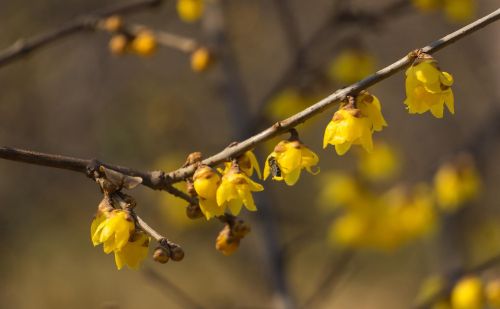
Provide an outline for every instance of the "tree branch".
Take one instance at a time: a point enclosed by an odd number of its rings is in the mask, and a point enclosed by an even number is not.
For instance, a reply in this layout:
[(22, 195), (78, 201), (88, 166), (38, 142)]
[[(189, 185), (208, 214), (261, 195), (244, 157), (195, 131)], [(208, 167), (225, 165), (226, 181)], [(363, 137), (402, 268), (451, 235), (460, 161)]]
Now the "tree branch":
[(28, 39), (20, 39), (9, 47), (2, 51), (0, 51), (0, 67), (9, 63), (31, 52), (48, 44), (73, 34), (86, 30), (93, 30), (96, 21), (101, 18), (116, 14), (126, 14), (153, 7), (160, 5), (164, 0), (136, 0), (128, 3), (119, 4), (95, 11), (85, 15), (80, 16), (58, 28)]
[[(282, 121), (277, 122), (272, 126), (249, 138), (238, 143), (234, 143), (220, 152), (202, 161), (203, 164), (214, 166), (224, 162), (245, 152), (252, 149), (257, 145), (281, 134), (315, 116), (338, 103), (349, 95), (353, 95), (375, 84), (384, 80), (409, 66), (414, 59), (412, 56), (407, 55), (370, 76), (350, 86), (337, 90), (332, 94), (302, 111)], [(423, 52), (431, 54), (436, 52), (498, 20), (500, 17), (500, 9), (497, 10), (482, 18), (444, 37), (429, 44), (421, 49)], [(196, 169), (196, 165), (191, 165), (171, 172), (165, 175), (165, 180), (172, 183), (180, 181), (192, 175)]]

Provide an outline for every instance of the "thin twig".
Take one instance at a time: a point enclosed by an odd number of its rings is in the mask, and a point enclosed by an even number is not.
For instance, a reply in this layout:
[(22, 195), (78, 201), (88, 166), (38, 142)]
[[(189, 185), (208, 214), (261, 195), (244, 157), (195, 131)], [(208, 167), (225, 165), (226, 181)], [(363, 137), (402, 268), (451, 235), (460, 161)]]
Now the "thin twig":
[(126, 14), (157, 6), (161, 4), (164, 0), (137, 0), (127, 3), (114, 5), (76, 18), (73, 20), (58, 28), (28, 39), (20, 39), (9, 47), (0, 52), (0, 67), (9, 63), (39, 48), (73, 34), (86, 30), (91, 30), (94, 28), (94, 24), (101, 18), (116, 14)]
[(193, 298), (167, 278), (161, 275), (149, 267), (145, 267), (142, 271), (145, 277), (153, 283), (163, 292), (170, 294), (172, 298), (176, 299), (178, 303), (182, 304), (181, 308), (185, 308), (200, 309), (205, 308), (196, 301)]
[[(333, 106), (341, 101), (348, 95), (353, 95), (375, 84), (384, 80), (409, 66), (414, 59), (412, 56), (408, 55), (390, 65), (380, 70), (374, 74), (350, 86), (337, 90), (332, 94), (302, 111), (282, 121), (277, 122), (272, 126), (249, 138), (238, 143), (234, 143), (229, 147), (214, 155), (202, 161), (202, 163), (211, 166), (215, 166), (254, 148), (257, 145), (283, 133), (287, 132), (292, 128)], [(500, 9), (497, 10), (482, 18), (444, 37), (429, 44), (421, 49), (422, 52), (431, 54), (471, 34), (496, 21), (500, 18)], [(166, 181), (173, 182), (178, 182), (192, 175), (196, 169), (196, 165), (191, 165), (171, 172), (165, 175)]]

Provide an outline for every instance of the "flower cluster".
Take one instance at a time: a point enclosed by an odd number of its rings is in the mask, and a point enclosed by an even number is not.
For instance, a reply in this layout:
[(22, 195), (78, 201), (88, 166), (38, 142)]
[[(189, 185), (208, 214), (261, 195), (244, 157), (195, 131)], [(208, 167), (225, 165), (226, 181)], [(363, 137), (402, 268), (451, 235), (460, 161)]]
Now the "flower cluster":
[(324, 149), (329, 144), (333, 145), (338, 155), (342, 155), (346, 153), (353, 144), (360, 144), (366, 151), (371, 152), (373, 149), (372, 132), (377, 131), (381, 131), (387, 124), (381, 112), (381, 105), (378, 98), (364, 91), (354, 98), (349, 96), (348, 102), (344, 102), (328, 124), (325, 130), (323, 144)]
[(263, 187), (249, 178), (255, 169), (260, 177), (260, 168), (253, 152), (247, 152), (234, 162), (227, 164), (224, 170), (221, 169), (222, 179), (215, 170), (207, 166), (200, 166), (195, 173), (193, 177), (193, 182), (195, 190), (199, 197), (199, 205), (207, 220), (225, 213), (226, 209), (229, 209), (233, 215), (238, 215), (243, 205), (250, 211), (257, 211), (253, 198), (252, 192), (262, 191)]
[(454, 114), (454, 97), (451, 88), (453, 81), (453, 77), (448, 73), (440, 70), (436, 61), (431, 56), (420, 53), (414, 63), (406, 70), (406, 98), (405, 103), (410, 114), (421, 114), (430, 111), (436, 118), (443, 118), (444, 106), (445, 104), (450, 113)]
[(126, 265), (133, 269), (137, 269), (140, 263), (147, 255), (150, 239), (145, 233), (136, 229), (134, 221), (130, 213), (126, 210), (115, 209), (107, 202), (106, 197), (100, 205), (97, 213), (91, 225), (91, 239), (94, 246), (102, 244), (104, 252), (107, 254), (114, 252), (115, 256), (115, 262), (118, 269), (122, 269)]

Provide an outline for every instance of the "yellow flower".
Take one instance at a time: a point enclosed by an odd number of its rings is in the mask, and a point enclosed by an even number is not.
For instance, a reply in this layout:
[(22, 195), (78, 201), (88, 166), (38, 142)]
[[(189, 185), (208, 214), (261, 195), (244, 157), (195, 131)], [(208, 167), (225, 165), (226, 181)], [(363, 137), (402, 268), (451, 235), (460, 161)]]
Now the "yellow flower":
[(219, 175), (211, 168), (209, 166), (203, 165), (197, 169), (194, 175), (193, 174), (194, 187), (198, 195), (199, 205), (201, 210), (205, 216), (207, 220), (211, 219), (212, 217), (224, 215), (225, 207), (218, 205), (216, 197), (217, 191), (221, 182)]
[(363, 202), (364, 193), (358, 181), (352, 176), (346, 173), (330, 172), (331, 173), (324, 174), (322, 178), (321, 190), (319, 194), (319, 204), (325, 209), (335, 209), (340, 206), (354, 208)]
[(380, 102), (376, 96), (370, 94), (366, 91), (362, 91), (355, 99), (355, 105), (361, 112), (365, 116), (372, 122), (372, 131), (380, 131), (387, 126), (387, 123), (383, 116), (381, 112), (381, 106)]
[(394, 176), (400, 170), (400, 160), (398, 155), (395, 150), (386, 143), (378, 142), (374, 144), (373, 153), (362, 152), (358, 163), (358, 167), (363, 176), (373, 181), (382, 180), (386, 180)]
[(441, 4), (442, 4), (442, 0), (412, 0), (413, 5), (418, 9), (422, 11), (431, 11), (440, 8)]
[(479, 277), (473, 276), (469, 276), (461, 279), (454, 287), (451, 294), (451, 301), (453, 309), (479, 309), (483, 308), (483, 285)]
[(210, 52), (207, 48), (203, 47), (201, 47), (197, 49), (191, 54), (191, 67), (193, 71), (198, 72), (202, 72), (206, 70), (209, 66), (211, 62), (212, 58)]
[(465, 203), (473, 199), (478, 195), (480, 188), (480, 178), (472, 162), (468, 160), (460, 162), (456, 165), (448, 163), (440, 167), (434, 178), (435, 193), (438, 205), (444, 212), (454, 212)]
[(451, 87), (453, 83), (453, 78), (449, 73), (440, 71), (435, 60), (427, 55), (423, 55), (424, 59), (417, 59), (413, 65), (406, 70), (406, 99), (404, 103), (406, 104), (410, 114), (421, 114), (430, 110), (433, 115), (438, 118), (443, 118), (444, 105), (446, 105), (450, 113), (454, 114), (454, 99)]
[(310, 104), (309, 100), (302, 95), (297, 89), (293, 88), (287, 88), (276, 95), (270, 100), (266, 106), (265, 113), (272, 119), (277, 120), (281, 120), (286, 118), (301, 111), (306, 108)]
[(179, 16), (183, 21), (191, 23), (197, 21), (201, 17), (203, 13), (204, 5), (203, 0), (177, 0), (177, 11)]
[(457, 22), (467, 22), (471, 20), (475, 15), (476, 5), (475, 0), (444, 0), (444, 11), (447, 17), (450, 21)]
[(224, 175), (222, 179), (222, 182), (217, 190), (216, 196), (217, 204), (221, 207), (228, 207), (233, 214), (234, 215), (238, 215), (243, 205), (250, 211), (257, 211), (251, 192), (256, 192), (264, 190), (263, 186), (253, 181), (234, 164)]
[(109, 42), (108, 47), (112, 54), (117, 55), (123, 55), (126, 51), (128, 47), (129, 41), (126, 36), (121, 34), (116, 34), (118, 35), (113, 35)]
[(343, 245), (350, 246), (358, 246), (362, 244), (365, 238), (366, 232), (368, 231), (369, 227), (368, 221), (364, 217), (357, 213), (348, 212), (340, 217), (331, 224), (329, 232), (329, 237), (330, 241)]
[(488, 282), (485, 288), (485, 296), (488, 302), (488, 305), (492, 308), (500, 308), (500, 279), (496, 279)]
[(151, 55), (156, 51), (157, 43), (156, 39), (153, 34), (149, 31), (141, 31), (141, 32), (137, 34), (135, 38), (132, 41), (131, 46), (132, 50), (138, 54), (143, 56), (147, 56)]
[[(238, 157), (237, 162), (240, 169), (242, 171), (248, 176), (250, 177), (252, 176), (254, 171), (256, 172), (259, 179), (262, 179), (262, 175), (261, 173), (260, 166), (254, 153), (251, 150), (246, 152), (242, 155)], [(224, 174), (231, 168), (232, 164), (233, 163), (227, 162), (225, 164), (225, 168), (224, 170), (220, 169), (218, 169), (220, 173)]]
[(363, 115), (359, 109), (341, 107), (334, 115), (332, 119), (326, 127), (324, 135), (323, 147), (325, 149), (328, 144), (334, 145), (338, 155), (343, 155), (349, 150), (352, 144), (361, 144), (366, 151), (371, 152), (373, 148), (372, 133), (372, 122), (368, 117)]
[(126, 245), (132, 232), (134, 231), (135, 227), (133, 220), (127, 211), (115, 209), (109, 213), (108, 217), (104, 218), (97, 216), (92, 225), (95, 226), (99, 220), (100, 221), (96, 228), (92, 236), (92, 241), (95, 246), (102, 243), (103, 245), (104, 252), (108, 254), (113, 251), (119, 251)]
[(126, 265), (132, 269), (138, 269), (139, 265), (147, 256), (150, 237), (143, 232), (139, 231), (134, 233), (125, 246), (120, 250), (115, 252), (115, 263), (118, 269), (122, 269)]
[(287, 185), (294, 185), (298, 180), (301, 174), (301, 170), (305, 168), (308, 172), (314, 175), (319, 174), (319, 169), (313, 172), (311, 168), (317, 165), (319, 161), (318, 156), (298, 140), (289, 141), (285, 140), (278, 143), (272, 153), (266, 159), (264, 170), (264, 179), (267, 179), (271, 173), (272, 175), (272, 179), (280, 181), (284, 180)]
[(341, 83), (350, 84), (360, 80), (372, 73), (375, 69), (375, 60), (373, 56), (361, 50), (351, 49), (346, 49), (339, 54), (331, 63), (329, 66), (328, 74), (330, 78)]

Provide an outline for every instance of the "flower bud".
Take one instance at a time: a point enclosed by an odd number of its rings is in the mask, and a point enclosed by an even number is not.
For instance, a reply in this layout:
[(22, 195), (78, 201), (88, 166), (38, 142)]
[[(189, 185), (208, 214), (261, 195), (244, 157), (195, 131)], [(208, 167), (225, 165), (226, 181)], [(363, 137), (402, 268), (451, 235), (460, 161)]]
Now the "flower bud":
[(109, 49), (113, 55), (123, 55), (125, 52), (128, 46), (128, 40), (126, 36), (121, 34), (119, 35), (114, 35), (109, 42)]
[(169, 256), (166, 250), (162, 247), (157, 247), (154, 251), (153, 255), (153, 259), (157, 262), (164, 264), (168, 262), (169, 258)]
[(121, 17), (116, 15), (114, 15), (105, 19), (103, 23), (103, 28), (108, 31), (111, 32), (116, 32), (121, 29), (123, 25), (123, 21)]
[(186, 214), (188, 218), (193, 219), (197, 219), (203, 217), (203, 214), (199, 206), (197, 205), (188, 205), (186, 208)]
[(236, 220), (232, 228), (232, 234), (233, 234), (235, 238), (241, 239), (245, 237), (251, 230), (251, 228), (249, 224), (242, 220)]
[(191, 67), (193, 71), (198, 72), (202, 72), (206, 70), (208, 68), (212, 61), (212, 57), (210, 52), (207, 48), (203, 47), (200, 47), (193, 52), (191, 56)]
[(156, 50), (157, 44), (156, 38), (155, 38), (153, 33), (149, 31), (140, 31), (133, 40), (131, 46), (133, 51), (140, 55), (145, 56), (149, 56), (153, 54)]
[(176, 245), (171, 245), (170, 247), (171, 259), (174, 261), (181, 261), (184, 257), (185, 254), (183, 250), (180, 246)]

